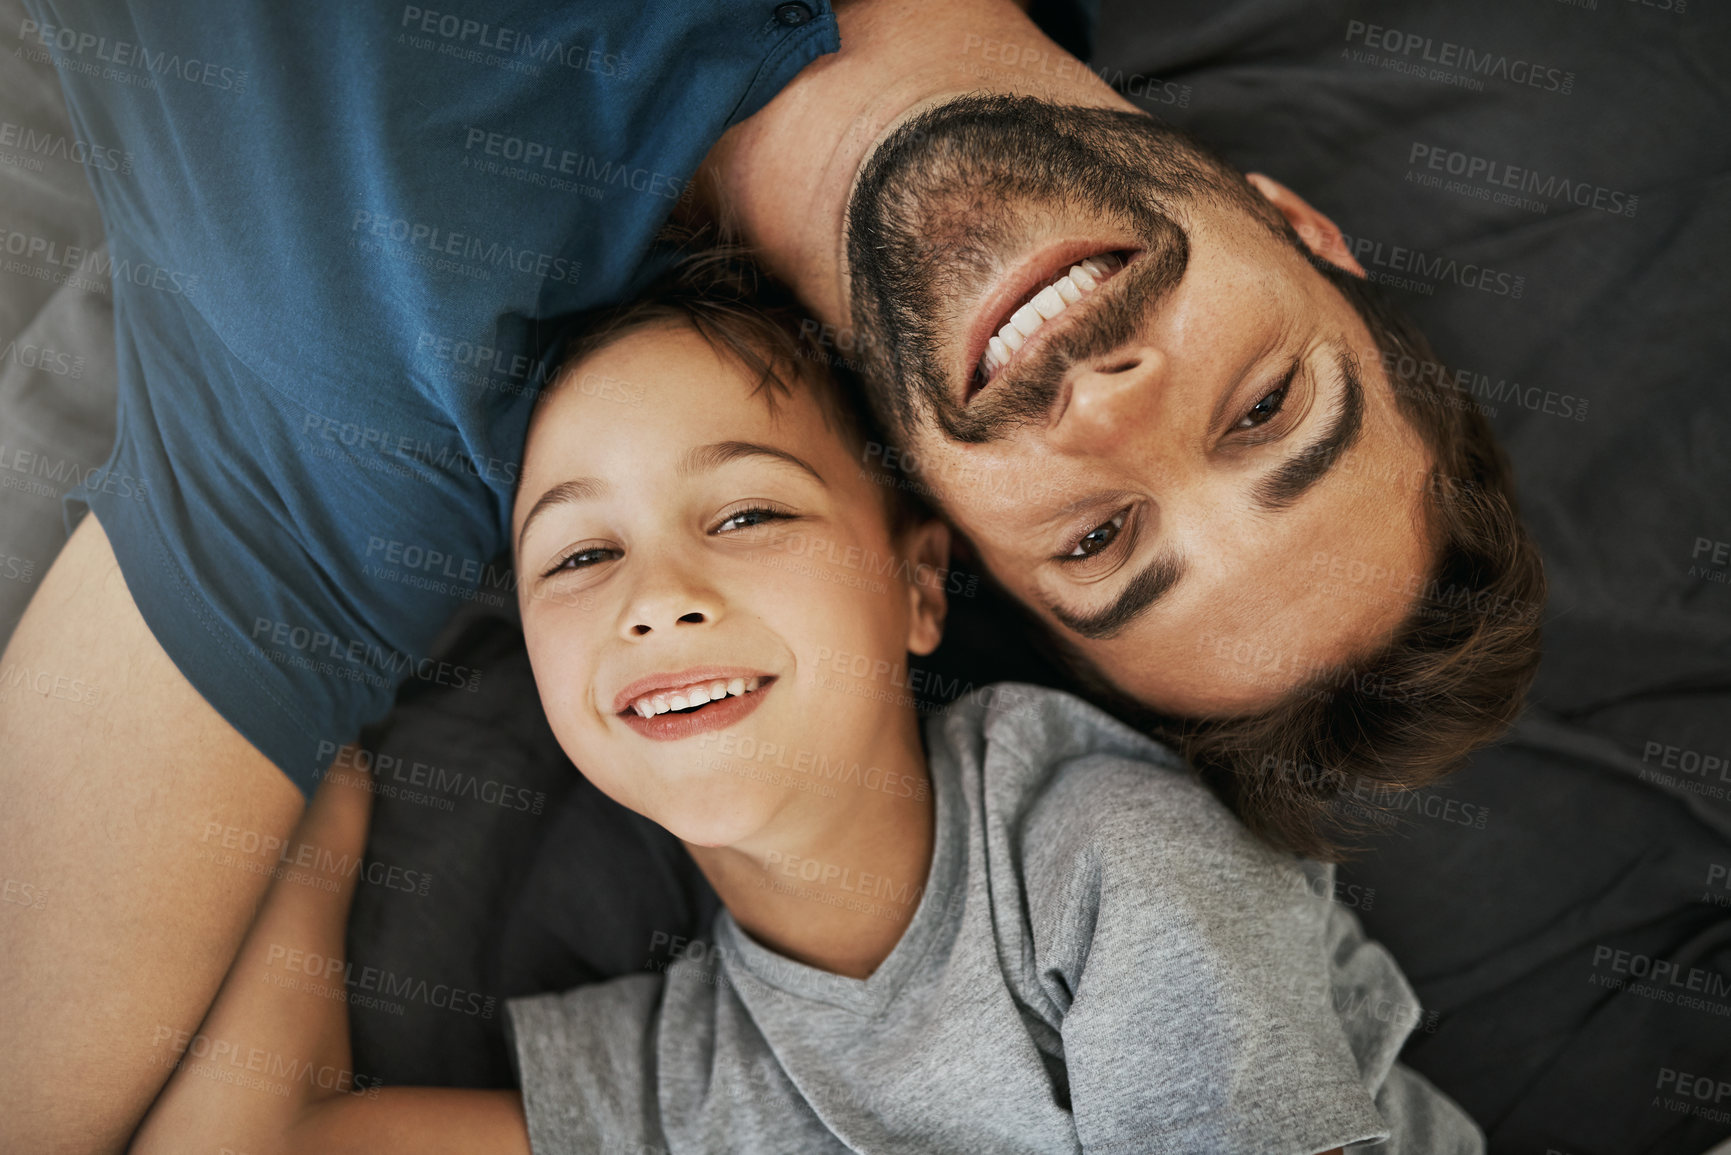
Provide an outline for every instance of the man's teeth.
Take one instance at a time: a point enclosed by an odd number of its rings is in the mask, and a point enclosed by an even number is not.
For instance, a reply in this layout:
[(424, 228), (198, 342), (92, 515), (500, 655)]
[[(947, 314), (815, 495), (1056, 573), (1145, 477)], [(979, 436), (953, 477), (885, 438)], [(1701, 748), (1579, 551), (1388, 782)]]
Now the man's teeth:
[(1112, 254), (1087, 259), (1072, 267), (1066, 275), (1042, 289), (1011, 315), (1009, 321), (991, 338), (979, 364), (981, 375), (988, 379), (1007, 363), (1011, 357), (1045, 322), (1058, 316), (1070, 305), (1081, 300), (1122, 267), (1123, 262)]
[(759, 677), (719, 679), (704, 683), (699, 683), (677, 690), (646, 695), (632, 702), (631, 707), (640, 717), (648, 718), (667, 712), (686, 709), (730, 696), (742, 696), (757, 690), (761, 682)]

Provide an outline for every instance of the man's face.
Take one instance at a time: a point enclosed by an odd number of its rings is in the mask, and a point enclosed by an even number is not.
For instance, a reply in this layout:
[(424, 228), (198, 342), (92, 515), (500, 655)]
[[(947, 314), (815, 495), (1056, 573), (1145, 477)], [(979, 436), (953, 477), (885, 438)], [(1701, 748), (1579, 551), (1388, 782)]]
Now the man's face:
[(891, 387), (922, 482), (975, 543), (996, 577), (1120, 688), (1148, 705), (1185, 714), (1225, 715), (1261, 708), (1310, 676), (1379, 647), (1409, 609), (1406, 596), (1343, 596), (1342, 573), (1378, 573), (1377, 591), (1403, 588), (1429, 567), (1421, 498), (1430, 462), (1419, 438), (1398, 415), (1372, 339), (1356, 312), (1297, 249), (1241, 203), (1198, 186), (1194, 167), (1141, 118), (1016, 101), (962, 100), (935, 110), (881, 148), (856, 189), (849, 217), (850, 290), (861, 343), (888, 354), (874, 366), (874, 388)]

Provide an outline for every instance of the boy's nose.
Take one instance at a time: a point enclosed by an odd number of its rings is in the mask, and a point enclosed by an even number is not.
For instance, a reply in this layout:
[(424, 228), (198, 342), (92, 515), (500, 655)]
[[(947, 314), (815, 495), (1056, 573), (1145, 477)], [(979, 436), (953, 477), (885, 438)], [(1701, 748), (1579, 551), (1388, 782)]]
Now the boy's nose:
[(641, 612), (631, 615), (636, 619), (630, 624), (628, 632), (631, 636), (640, 637), (652, 633), (655, 629), (669, 626), (702, 624), (710, 619), (702, 610), (691, 610), (668, 621), (668, 615), (655, 612), (651, 609), (645, 609)]
[(639, 586), (621, 618), (622, 632), (627, 639), (646, 637), (656, 632), (712, 624), (719, 619), (722, 609), (720, 596), (704, 579), (700, 571), (680, 565), (670, 565), (653, 579)]

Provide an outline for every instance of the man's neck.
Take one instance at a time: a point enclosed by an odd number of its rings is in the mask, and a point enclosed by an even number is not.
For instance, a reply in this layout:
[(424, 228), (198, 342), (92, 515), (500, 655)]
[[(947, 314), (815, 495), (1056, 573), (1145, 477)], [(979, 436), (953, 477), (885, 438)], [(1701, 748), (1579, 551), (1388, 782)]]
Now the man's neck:
[(836, 6), (842, 50), (810, 64), (763, 109), (725, 134), (708, 155), (698, 178), (710, 211), (752, 245), (769, 271), (791, 286), (815, 315), (834, 326), (848, 325), (845, 271), (845, 212), (859, 169), (878, 141), (920, 108), (969, 91), (1033, 96), (1076, 105), (1134, 109), (1101, 80), (1048, 38), (1009, 0), (946, 0), (937, 4), (906, 0), (859, 0)]
[(917, 720), (910, 715), (902, 733), (859, 759), (848, 758), (831, 796), (800, 792), (770, 826), (735, 847), (686, 846), (738, 924), (760, 942), (786, 956), (825, 970), (864, 980), (899, 943), (924, 892), (933, 856), (935, 791), (929, 781)]

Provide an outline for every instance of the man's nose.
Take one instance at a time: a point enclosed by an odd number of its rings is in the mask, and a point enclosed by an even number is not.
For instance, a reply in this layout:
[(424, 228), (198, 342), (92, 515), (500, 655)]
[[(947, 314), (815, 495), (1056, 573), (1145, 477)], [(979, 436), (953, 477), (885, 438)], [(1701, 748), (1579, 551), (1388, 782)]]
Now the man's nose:
[(698, 571), (668, 566), (659, 568), (653, 576), (642, 582), (634, 593), (621, 620), (621, 632), (626, 639), (633, 640), (714, 623), (719, 620), (722, 607), (720, 598)]
[(1136, 438), (1155, 417), (1161, 391), (1168, 382), (1169, 360), (1163, 351), (1152, 344), (1140, 344), (1072, 366), (1069, 378), (1070, 395), (1051, 438), (1060, 451), (1095, 454), (1107, 451)]

